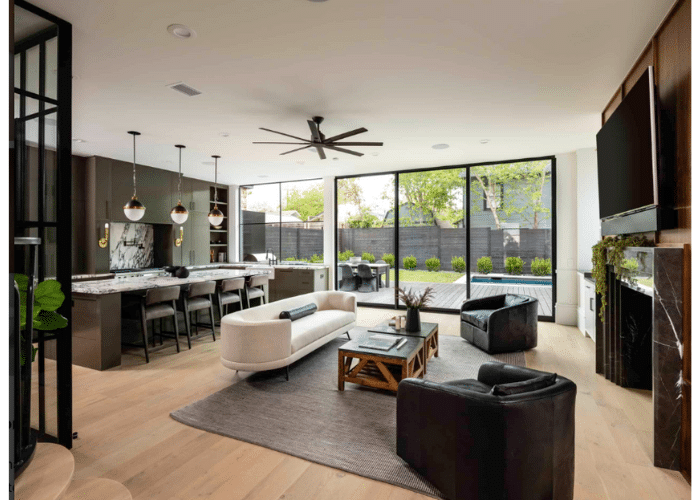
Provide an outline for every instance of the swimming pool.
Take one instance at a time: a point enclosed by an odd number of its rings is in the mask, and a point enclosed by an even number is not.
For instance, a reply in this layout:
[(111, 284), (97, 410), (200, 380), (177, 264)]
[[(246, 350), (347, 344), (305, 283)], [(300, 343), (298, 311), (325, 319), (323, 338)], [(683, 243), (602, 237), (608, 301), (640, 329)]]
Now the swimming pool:
[(509, 284), (532, 285), (547, 285), (551, 287), (552, 283), (551, 279), (534, 279), (511, 277), (504, 278), (486, 277), (473, 277), (471, 280), (472, 283), (499, 284)]

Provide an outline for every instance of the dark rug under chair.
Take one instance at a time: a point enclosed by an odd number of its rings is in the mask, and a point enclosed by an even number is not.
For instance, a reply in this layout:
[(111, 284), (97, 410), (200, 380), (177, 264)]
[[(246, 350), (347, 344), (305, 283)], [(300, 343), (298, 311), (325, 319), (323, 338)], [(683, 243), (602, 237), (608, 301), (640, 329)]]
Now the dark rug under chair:
[[(333, 341), (292, 365), (289, 383), (285, 380), (284, 369), (257, 373), (199, 401), (170, 413), (173, 419), (193, 427), (258, 445), (317, 463), (440, 498), (440, 493), (396, 455), (396, 396), (392, 393), (363, 388), (349, 383), (343, 393), (337, 390), (337, 349), (348, 340), (344, 337)], [(525, 367), (525, 357), (522, 352), (488, 355), (459, 337), (441, 336), (439, 358), (432, 358), (428, 364), (427, 379), (439, 382), (476, 377), (482, 363), (493, 360)]]

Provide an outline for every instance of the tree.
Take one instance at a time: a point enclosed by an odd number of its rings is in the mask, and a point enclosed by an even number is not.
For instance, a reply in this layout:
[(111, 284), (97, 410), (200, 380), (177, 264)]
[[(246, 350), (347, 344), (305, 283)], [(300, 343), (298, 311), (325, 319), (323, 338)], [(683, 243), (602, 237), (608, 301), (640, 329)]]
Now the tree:
[(466, 187), (465, 179), (459, 175), (465, 171), (461, 169), (411, 172), (399, 175), (399, 187), (400, 193), (411, 206), (415, 210), (419, 213), (430, 213), (436, 218), (454, 223), (464, 217), (464, 211), (462, 207), (463, 194)]
[(349, 228), (376, 228), (382, 226), (382, 220), (378, 217), (374, 215), (370, 212), (369, 208), (364, 207), (360, 209), (359, 214), (354, 216), (350, 217), (347, 222)]
[(359, 207), (362, 205), (362, 189), (358, 182), (358, 178), (349, 178), (347, 179), (339, 179), (337, 183), (337, 190), (338, 204), (353, 204)]
[(295, 210), (299, 213), (302, 220), (306, 221), (311, 217), (321, 214), (324, 210), (324, 196), (323, 185), (316, 185), (305, 190), (301, 190), (297, 188), (293, 188), (286, 193), (285, 210)]
[(470, 169), (473, 210), (480, 210), (483, 199), (492, 214), (497, 228), (500, 229), (504, 219), (517, 214), (526, 220), (531, 220), (533, 228), (538, 229), (540, 223), (548, 217), (551, 211), (542, 201), (544, 189), (546, 182), (551, 176), (548, 160), (513, 163), (474, 167)]

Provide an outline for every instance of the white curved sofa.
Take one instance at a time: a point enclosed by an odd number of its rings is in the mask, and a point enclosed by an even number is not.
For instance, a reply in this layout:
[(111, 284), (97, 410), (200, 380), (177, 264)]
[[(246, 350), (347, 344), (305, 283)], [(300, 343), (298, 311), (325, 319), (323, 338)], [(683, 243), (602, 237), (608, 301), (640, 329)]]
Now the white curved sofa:
[[(221, 321), (221, 337), (220, 358), (223, 365), (231, 370), (250, 371), (262, 371), (285, 367), (354, 327), (356, 319), (356, 297), (351, 293), (339, 291), (320, 291), (285, 299), (232, 313), (223, 317)], [(279, 319), (280, 312), (312, 303), (316, 304), (318, 310), (313, 314), (294, 321), (287, 319)]]

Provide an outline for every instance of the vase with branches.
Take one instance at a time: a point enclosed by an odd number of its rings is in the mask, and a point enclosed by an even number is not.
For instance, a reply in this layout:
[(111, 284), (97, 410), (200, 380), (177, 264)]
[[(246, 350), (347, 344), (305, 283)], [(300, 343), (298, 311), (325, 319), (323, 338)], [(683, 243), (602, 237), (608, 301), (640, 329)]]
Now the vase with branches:
[(434, 297), (435, 293), (432, 287), (428, 287), (421, 292), (410, 289), (406, 290), (401, 288), (398, 289), (399, 298), (406, 306), (407, 310), (406, 323), (406, 331), (420, 331), (421, 326), (419, 310), (427, 306)]

